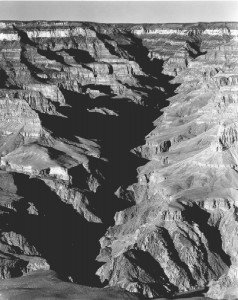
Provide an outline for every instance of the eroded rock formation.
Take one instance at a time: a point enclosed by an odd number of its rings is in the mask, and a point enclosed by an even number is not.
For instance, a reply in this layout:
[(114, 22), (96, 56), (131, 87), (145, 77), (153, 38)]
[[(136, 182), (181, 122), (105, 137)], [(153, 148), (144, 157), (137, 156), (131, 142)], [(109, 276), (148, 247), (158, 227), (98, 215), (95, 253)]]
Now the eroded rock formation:
[[(0, 190), (0, 246), (1, 250), (0, 277), (4, 279), (20, 276), (35, 270), (46, 270), (39, 273), (40, 279), (51, 275), (49, 269), (56, 271), (62, 278), (76, 283), (99, 287), (103, 284), (116, 289), (121, 288), (144, 297), (165, 297), (186, 292), (207, 289), (209, 297), (234, 299), (238, 296), (237, 241), (237, 153), (238, 131), (237, 119), (238, 65), (238, 25), (234, 23), (163, 24), (153, 25), (99, 24), (74, 22), (0, 22), (0, 153), (1, 157)], [(34, 278), (34, 274), (20, 278), (20, 286), (25, 284), (23, 278)], [(12, 284), (10, 280), (0, 285), (0, 290)], [(135, 299), (125, 292), (121, 297), (127, 299)], [(73, 293), (82, 293), (80, 288), (74, 288)], [(99, 254), (99, 238), (101, 247)]]

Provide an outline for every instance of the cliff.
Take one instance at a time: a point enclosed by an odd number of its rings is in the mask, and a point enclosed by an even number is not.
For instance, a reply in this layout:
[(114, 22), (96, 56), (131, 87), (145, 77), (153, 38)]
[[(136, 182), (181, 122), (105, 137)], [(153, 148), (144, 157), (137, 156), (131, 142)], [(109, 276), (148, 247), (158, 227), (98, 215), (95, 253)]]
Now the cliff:
[[(48, 288), (49, 269), (56, 271), (63, 280), (97, 288), (105, 286), (113, 293), (121, 288), (145, 298), (170, 297), (183, 293), (200, 291), (215, 299), (236, 299), (238, 294), (237, 243), (237, 155), (238, 27), (236, 23), (152, 24), (102, 24), (75, 22), (12, 22), (0, 22), (0, 172), (1, 249), (0, 276), (2, 280), (1, 293), (12, 284), (21, 285), (30, 277), (30, 287), (34, 286), (35, 276), (40, 276)], [(67, 283), (59, 283), (59, 293), (68, 286), (82, 298), (85, 288)], [(124, 291), (120, 299), (133, 299), (137, 297)], [(94, 289), (90, 295), (91, 300), (98, 291), (106, 299), (108, 294)]]

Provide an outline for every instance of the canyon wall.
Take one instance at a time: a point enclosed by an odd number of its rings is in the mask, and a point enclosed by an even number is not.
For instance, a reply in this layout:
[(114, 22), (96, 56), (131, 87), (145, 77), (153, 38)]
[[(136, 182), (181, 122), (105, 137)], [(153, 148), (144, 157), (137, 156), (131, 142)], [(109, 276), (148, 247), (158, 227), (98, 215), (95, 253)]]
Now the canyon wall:
[[(103, 24), (76, 22), (9, 22), (0, 22), (0, 194), (0, 246), (1, 250), (0, 277), (11, 286), (11, 279), (34, 271), (44, 277), (50, 269), (56, 271), (63, 280), (90, 286), (121, 288), (145, 298), (163, 297), (201, 290), (214, 299), (236, 299), (238, 294), (237, 191), (238, 187), (237, 162), (238, 125), (237, 121), (238, 63), (238, 25), (234, 23), (155, 24)], [(135, 296), (124, 293), (121, 299)]]

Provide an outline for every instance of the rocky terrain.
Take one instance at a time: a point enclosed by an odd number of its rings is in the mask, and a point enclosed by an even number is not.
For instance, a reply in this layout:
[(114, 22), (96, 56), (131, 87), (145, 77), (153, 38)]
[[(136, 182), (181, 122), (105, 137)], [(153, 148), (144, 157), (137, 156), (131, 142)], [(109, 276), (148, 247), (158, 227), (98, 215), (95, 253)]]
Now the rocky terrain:
[(5, 21), (0, 24), (0, 244), (0, 299), (115, 299), (182, 298), (206, 296), (215, 299), (236, 299), (238, 295), (238, 216), (237, 201), (238, 179), (238, 23), (150, 24), (139, 25), (33, 21), (29, 22)]

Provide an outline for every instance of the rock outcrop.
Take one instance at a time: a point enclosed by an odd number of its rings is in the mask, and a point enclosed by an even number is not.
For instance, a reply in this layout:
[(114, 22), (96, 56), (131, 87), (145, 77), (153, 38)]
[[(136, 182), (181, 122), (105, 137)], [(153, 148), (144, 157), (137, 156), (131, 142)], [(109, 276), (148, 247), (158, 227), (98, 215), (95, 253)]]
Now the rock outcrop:
[[(92, 300), (97, 291), (71, 285), (52, 278), (51, 268), (65, 280), (97, 287), (108, 286), (109, 294), (122, 293), (119, 299), (138, 299), (118, 289), (123, 288), (142, 297), (168, 297), (183, 293), (207, 290), (208, 297), (236, 299), (238, 294), (237, 245), (237, 151), (238, 135), (237, 112), (238, 70), (238, 25), (234, 23), (158, 24), (152, 25), (102, 24), (71, 22), (0, 22), (0, 194), (0, 246), (1, 250), (0, 277), (4, 279), (0, 285), (1, 296), (9, 297), (5, 289), (15, 283), (8, 278), (23, 276), (15, 281), (25, 288), (25, 278), (47, 278), (40, 287), (49, 286), (48, 277), (59, 285), (58, 290), (49, 290), (49, 296), (63, 292), (63, 288), (71, 289), (71, 295), (89, 293)], [(25, 299), (32, 296), (23, 293), (21, 297)], [(105, 300), (108, 295), (100, 290)], [(9, 296), (15, 297), (17, 290)]]

